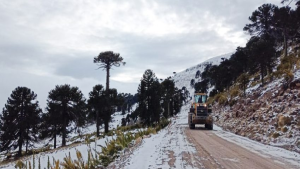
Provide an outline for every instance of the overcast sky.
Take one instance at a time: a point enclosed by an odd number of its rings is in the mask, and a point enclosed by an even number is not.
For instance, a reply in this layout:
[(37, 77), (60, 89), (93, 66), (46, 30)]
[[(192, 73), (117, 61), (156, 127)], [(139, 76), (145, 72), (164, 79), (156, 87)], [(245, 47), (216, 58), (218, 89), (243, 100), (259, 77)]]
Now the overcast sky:
[(273, 3), (280, 6), (280, 0), (217, 0), (211, 1), (205, 0), (130, 0), (124, 1), (116, 0), (0, 0), (0, 75), (1, 79), (0, 94), (0, 107), (2, 108), (13, 90), (18, 86), (25, 86), (33, 90), (37, 95), (42, 108), (45, 109), (48, 92), (57, 85), (66, 84), (77, 86), (84, 93), (86, 98), (94, 85), (99, 84), (105, 85), (105, 71), (97, 70), (97, 65), (93, 63), (93, 58), (101, 52), (110, 50), (121, 54), (127, 64), (111, 70), (111, 88), (117, 88), (118, 92), (136, 93), (138, 85), (143, 74), (146, 69), (152, 69), (159, 78), (165, 78), (172, 75), (172, 71), (178, 72), (202, 62), (212, 57), (232, 52), (239, 46), (244, 46), (249, 36), (242, 30), (252, 12), (264, 3)]

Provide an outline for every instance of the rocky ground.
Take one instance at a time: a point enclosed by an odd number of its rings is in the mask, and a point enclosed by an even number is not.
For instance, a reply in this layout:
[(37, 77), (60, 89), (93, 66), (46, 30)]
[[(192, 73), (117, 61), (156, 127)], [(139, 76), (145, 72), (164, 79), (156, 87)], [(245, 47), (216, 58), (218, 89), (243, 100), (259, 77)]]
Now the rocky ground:
[(220, 126), (225, 130), (230, 131), (236, 134), (261, 142), (265, 144), (278, 146), (293, 151), (300, 152), (300, 81), (296, 80), (285, 87), (282, 78), (262, 87), (258, 85), (248, 89), (246, 97), (236, 97), (237, 103), (230, 107), (217, 104), (213, 106), (213, 111), (216, 118), (214, 123)]

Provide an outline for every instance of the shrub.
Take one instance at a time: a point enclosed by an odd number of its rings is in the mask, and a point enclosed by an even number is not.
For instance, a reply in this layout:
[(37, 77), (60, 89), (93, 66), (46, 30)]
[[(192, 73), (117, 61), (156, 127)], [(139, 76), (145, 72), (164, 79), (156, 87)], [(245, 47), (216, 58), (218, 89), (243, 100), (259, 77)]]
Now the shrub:
[(224, 94), (220, 94), (220, 97), (218, 99), (218, 103), (222, 105), (226, 104), (227, 100), (227, 98)]
[(280, 136), (280, 134), (276, 132), (275, 131), (272, 135), (273, 138), (276, 138)]
[(26, 166), (22, 161), (18, 160), (16, 163), (15, 168), (22, 169), (26, 168)]
[(286, 131), (287, 133), (288, 129), (285, 125), (282, 129), (281, 127), (281, 131), (285, 133)]
[(230, 95), (232, 99), (233, 98), (239, 95), (240, 93), (241, 92), (237, 89), (234, 89), (230, 91)]
[(116, 139), (116, 144), (122, 147), (122, 149), (126, 148), (131, 142), (131, 141), (135, 139), (135, 136), (134, 136), (130, 133), (129, 132), (125, 134), (123, 133), (118, 135), (118, 137)]
[(136, 129), (142, 128), (142, 125), (140, 124), (133, 124), (135, 125), (125, 126), (121, 126), (116, 129), (122, 131), (124, 131), (122, 132)]
[(286, 116), (281, 115), (280, 117), (279, 115), (278, 122), (278, 126), (282, 128), (283, 126), (287, 125), (291, 125), (291, 118)]
[(95, 160), (90, 150), (88, 152), (88, 160), (89, 161), (85, 162), (80, 151), (76, 150), (76, 152), (77, 160), (72, 160), (70, 155), (64, 158), (62, 163), (60, 165), (65, 169), (96, 169), (99, 162)]
[(230, 107), (236, 104), (237, 102), (238, 101), (233, 99), (229, 101), (229, 105)]

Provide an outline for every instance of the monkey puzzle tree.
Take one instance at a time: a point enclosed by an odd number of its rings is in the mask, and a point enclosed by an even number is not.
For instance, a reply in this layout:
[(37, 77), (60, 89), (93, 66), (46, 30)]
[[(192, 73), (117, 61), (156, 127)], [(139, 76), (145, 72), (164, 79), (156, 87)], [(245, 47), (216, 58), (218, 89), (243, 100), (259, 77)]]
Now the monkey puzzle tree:
[(101, 52), (98, 56), (94, 57), (94, 63), (97, 63), (99, 67), (97, 68), (104, 68), (102, 69), (106, 70), (106, 97), (107, 95), (106, 103), (104, 107), (104, 112), (108, 113), (102, 117), (104, 117), (105, 129), (106, 134), (108, 131), (108, 125), (109, 121), (111, 118), (113, 103), (108, 102), (115, 99), (113, 99), (108, 96), (112, 96), (114, 92), (114, 90), (110, 91), (109, 86), (109, 84), (110, 70), (113, 66), (118, 67), (122, 64), (125, 65), (126, 62), (123, 62), (123, 58), (121, 57), (119, 53), (115, 53), (112, 51), (104, 51), (106, 52)]
[(102, 69), (106, 70), (106, 91), (110, 90), (109, 89), (109, 84), (110, 70), (113, 66), (118, 67), (122, 64), (125, 65), (126, 62), (123, 62), (123, 58), (121, 57), (119, 53), (115, 53), (112, 51), (104, 51), (106, 52), (101, 52), (98, 56), (94, 58), (94, 63), (98, 63), (99, 68), (104, 68)]

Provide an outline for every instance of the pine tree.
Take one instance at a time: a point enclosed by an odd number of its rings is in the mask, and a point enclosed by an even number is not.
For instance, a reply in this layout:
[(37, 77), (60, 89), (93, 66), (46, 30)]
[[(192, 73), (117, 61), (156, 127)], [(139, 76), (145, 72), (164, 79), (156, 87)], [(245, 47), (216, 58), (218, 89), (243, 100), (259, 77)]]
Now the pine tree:
[(239, 82), (239, 86), (243, 91), (245, 97), (246, 95), (246, 90), (247, 86), (250, 81), (249, 79), (249, 75), (245, 73), (241, 74), (237, 79), (237, 82)]
[[(160, 121), (160, 117), (162, 112), (161, 104), (161, 100), (162, 94), (161, 85), (158, 80), (155, 80), (152, 85), (149, 89), (148, 98), (149, 96), (148, 112), (151, 112), (150, 124), (152, 124)], [(172, 109), (172, 104), (169, 104), (171, 112), (169, 113), (174, 114), (172, 113), (173, 107)]]
[(50, 138), (50, 141), (54, 140), (53, 141), (54, 150), (57, 146), (57, 136), (62, 135), (62, 126), (63, 122), (62, 121), (61, 114), (57, 112), (61, 111), (60, 110), (60, 106), (52, 102), (48, 102), (47, 105), (48, 103), (46, 110), (47, 112), (42, 115), (41, 133), (40, 137), (41, 139)]
[(193, 79), (191, 79), (190, 84), (191, 87), (194, 88), (195, 82), (195, 80)]
[[(85, 99), (81, 91), (76, 87), (71, 87), (67, 85), (58, 85), (52, 90), (49, 93), (47, 101), (48, 118), (45, 118), (49, 120), (47, 123), (54, 133), (53, 137), (58, 134), (62, 135), (62, 146), (66, 146), (66, 141), (67, 135), (71, 130), (76, 128), (68, 129), (67, 127), (72, 123), (70, 122), (75, 122), (76, 126), (83, 126), (86, 119), (86, 114), (85, 116), (86, 108)], [(54, 120), (56, 117), (57, 121)]]
[(27, 154), (28, 149), (32, 144), (38, 140), (37, 135), (39, 132), (40, 115), (42, 111), (39, 107), (38, 101), (36, 100), (37, 96), (33, 91), (26, 87), (17, 87), (12, 93), (4, 107), (1, 117), (1, 132), (0, 139), (2, 143), (1, 150), (8, 150), (12, 148), (14, 149), (18, 147), (19, 148), (18, 152), (18, 156), (22, 156), (22, 146), (25, 145)]
[(251, 66), (250, 72), (254, 73), (255, 72), (259, 71), (261, 75), (261, 82), (263, 86), (264, 84), (264, 78), (267, 74), (269, 72), (270, 74), (272, 70), (275, 65), (276, 57), (276, 51), (274, 47), (274, 40), (271, 39), (267, 37), (267, 38), (261, 37), (263, 38), (257, 37), (252, 37), (247, 44), (247, 48), (250, 49), (249, 52), (252, 61)]
[(198, 69), (198, 71), (196, 73), (195, 77), (196, 79), (200, 77), (201, 73)]
[(208, 89), (208, 85), (209, 81), (206, 79), (204, 80), (200, 81), (202, 82), (197, 82), (195, 85), (195, 91), (203, 93), (207, 93)]
[(161, 95), (160, 96), (161, 91), (159, 82), (153, 71), (148, 69), (149, 70), (146, 70), (144, 74), (140, 84), (138, 88), (138, 106), (137, 111), (140, 117), (144, 124), (149, 125), (155, 121), (159, 121), (159, 118), (161, 111), (160, 101)]
[(262, 6), (258, 7), (258, 10), (255, 10), (249, 18), (249, 19), (251, 22), (251, 23), (246, 25), (243, 30), (248, 32), (251, 35), (258, 36), (265, 35), (272, 36), (272, 35), (274, 32), (274, 26), (273, 17), (276, 6), (272, 4), (263, 4)]
[(179, 113), (183, 104), (182, 94), (182, 90), (181, 90), (176, 87), (175, 86), (175, 91), (173, 97), (173, 103), (174, 107), (173, 114), (175, 115)]
[(115, 108), (116, 108), (118, 104), (117, 91), (116, 89), (110, 89), (107, 91), (106, 89), (104, 100), (104, 112), (101, 116), (102, 119), (104, 123), (105, 134), (109, 132), (109, 123), (111, 119), (111, 115), (115, 112)]
[(235, 78), (239, 77), (240, 74), (249, 71), (249, 56), (247, 54), (247, 49), (242, 47), (238, 47), (235, 52), (235, 53), (231, 55), (231, 58), (230, 58), (233, 70), (232, 73), (234, 74), (232, 74)]
[(171, 116), (173, 116), (173, 97), (175, 93), (175, 84), (173, 80), (172, 81), (170, 77), (166, 79), (161, 83), (163, 92), (162, 93), (163, 106), (164, 110), (163, 114), (165, 118), (167, 118)]
[(99, 135), (99, 127), (101, 123), (101, 117), (102, 117), (104, 113), (105, 95), (105, 91), (102, 85), (98, 85), (94, 86), (92, 91), (89, 94), (88, 106), (89, 108), (89, 116), (94, 118), (96, 122), (96, 131), (98, 137)]
[(295, 17), (293, 17), (295, 11), (290, 8), (291, 7), (285, 6), (287, 7), (275, 8), (274, 15), (274, 19), (275, 24), (274, 24), (279, 33), (278, 37), (283, 37), (284, 56), (286, 57), (287, 56), (288, 42), (292, 37), (294, 37), (297, 32), (298, 28), (295, 24), (296, 22)]

